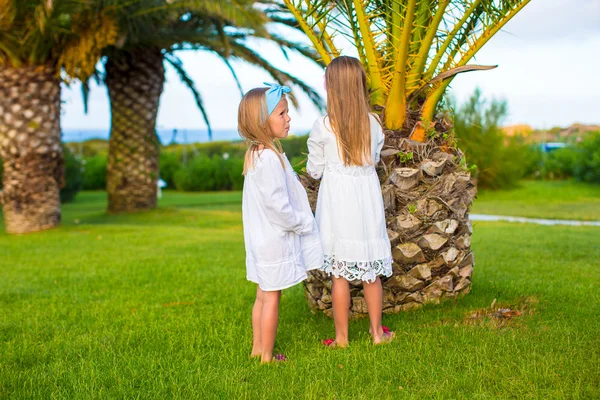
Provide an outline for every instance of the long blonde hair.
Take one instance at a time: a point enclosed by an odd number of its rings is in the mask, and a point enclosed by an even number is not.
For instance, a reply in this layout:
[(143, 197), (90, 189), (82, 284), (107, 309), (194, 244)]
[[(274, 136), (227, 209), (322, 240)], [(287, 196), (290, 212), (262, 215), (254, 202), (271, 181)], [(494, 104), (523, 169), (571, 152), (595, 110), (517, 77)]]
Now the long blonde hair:
[(367, 163), (372, 163), (370, 129), (369, 106), (366, 74), (359, 60), (353, 57), (341, 56), (334, 59), (327, 67), (325, 76), (327, 96), (327, 111), (333, 131), (336, 136), (339, 154), (342, 161), (345, 165), (363, 165)]
[(285, 169), (285, 164), (281, 155), (283, 151), (280, 142), (275, 140), (267, 122), (268, 118), (268, 113), (265, 93), (269, 88), (254, 88), (246, 93), (243, 97), (239, 105), (238, 112), (238, 131), (241, 137), (245, 139), (248, 145), (248, 148), (245, 155), (243, 174), (245, 174), (254, 167), (254, 161), (255, 153), (260, 151), (260, 145), (264, 146), (264, 149), (272, 149), (278, 156), (283, 168)]

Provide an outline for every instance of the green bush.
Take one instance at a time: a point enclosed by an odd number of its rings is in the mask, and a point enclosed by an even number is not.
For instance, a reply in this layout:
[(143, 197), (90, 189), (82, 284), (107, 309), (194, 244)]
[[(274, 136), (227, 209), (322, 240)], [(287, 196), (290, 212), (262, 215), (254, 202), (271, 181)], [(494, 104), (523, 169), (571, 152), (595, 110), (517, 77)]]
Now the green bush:
[[(308, 151), (307, 143), (308, 135), (302, 135), (300, 136), (290, 136), (280, 141), (285, 153), (289, 160), (296, 159), (301, 160), (307, 157)], [(291, 164), (294, 165), (294, 163)]]
[(455, 122), (454, 127), (459, 148), (464, 151), (468, 165), (476, 165), (476, 175), (479, 187), (492, 189), (507, 188), (516, 186), (519, 180), (524, 177), (527, 171), (533, 168), (529, 160), (533, 157), (534, 150), (526, 144), (521, 136), (508, 137), (500, 130), (500, 125), (507, 112), (507, 106), (505, 101), (492, 100), (489, 104), (486, 100), (482, 99), (480, 90), (476, 88), (476, 91), (466, 103), (461, 106), (455, 114)]
[(66, 203), (73, 201), (76, 195), (83, 187), (83, 163), (70, 151), (68, 147), (63, 146), (63, 154), (65, 165), (65, 186), (60, 191), (60, 196), (61, 202)]
[(591, 183), (600, 183), (600, 132), (593, 132), (585, 136), (582, 141), (575, 146), (574, 150), (576, 153), (573, 162), (573, 176), (578, 180)]
[(594, 183), (600, 183), (600, 132), (591, 132), (585, 136), (581, 142), (576, 143), (572, 143), (567, 147), (562, 148), (546, 153), (539, 151), (539, 157), (537, 171), (529, 175), (544, 179), (565, 179), (574, 178), (580, 181)]
[(567, 147), (559, 149), (546, 153), (542, 153), (539, 175), (542, 179), (547, 179), (551, 180), (558, 179), (567, 179), (573, 177), (573, 172), (575, 160), (577, 157), (577, 151), (571, 147)]
[(106, 179), (107, 157), (103, 155), (96, 155), (85, 159), (83, 187), (86, 190), (104, 190), (106, 186)]
[(161, 151), (159, 158), (159, 167), (160, 171), (159, 174), (160, 178), (164, 180), (167, 184), (167, 188), (175, 188), (174, 176), (177, 171), (183, 167), (183, 165), (180, 159), (176, 153), (171, 151)]
[(189, 144), (175, 144), (167, 146), (163, 146), (161, 149), (161, 153), (173, 153), (180, 160), (187, 158), (188, 160), (197, 156), (203, 156), (211, 158), (215, 156), (222, 157), (225, 153), (231, 158), (242, 158), (245, 153), (246, 147), (244, 143), (240, 141), (232, 142), (220, 141), (222, 142), (197, 143)]
[(206, 157), (198, 156), (193, 159), (187, 165), (176, 171), (173, 178), (176, 189), (183, 191), (210, 191), (233, 190), (240, 190), (243, 186), (243, 158), (232, 158), (226, 159), (221, 156)]

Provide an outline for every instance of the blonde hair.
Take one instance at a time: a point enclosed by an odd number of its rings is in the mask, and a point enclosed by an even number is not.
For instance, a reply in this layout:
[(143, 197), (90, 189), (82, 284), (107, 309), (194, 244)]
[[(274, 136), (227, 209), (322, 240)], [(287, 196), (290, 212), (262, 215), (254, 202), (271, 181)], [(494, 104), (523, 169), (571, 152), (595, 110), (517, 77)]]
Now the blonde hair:
[(275, 152), (279, 158), (283, 168), (285, 169), (285, 164), (281, 155), (283, 151), (280, 142), (275, 140), (267, 122), (268, 118), (268, 113), (265, 93), (269, 88), (256, 88), (247, 92), (243, 97), (239, 105), (238, 112), (238, 131), (241, 137), (246, 140), (248, 147), (245, 156), (243, 174), (245, 174), (254, 167), (254, 159), (255, 153), (262, 151), (258, 148), (262, 145), (265, 149), (269, 149)]
[(327, 111), (333, 131), (337, 139), (338, 150), (342, 161), (345, 165), (363, 165), (367, 163), (372, 163), (370, 129), (370, 120), (369, 115), (370, 111), (366, 74), (359, 60), (353, 57), (341, 56), (336, 58), (327, 66), (325, 75), (327, 96)]

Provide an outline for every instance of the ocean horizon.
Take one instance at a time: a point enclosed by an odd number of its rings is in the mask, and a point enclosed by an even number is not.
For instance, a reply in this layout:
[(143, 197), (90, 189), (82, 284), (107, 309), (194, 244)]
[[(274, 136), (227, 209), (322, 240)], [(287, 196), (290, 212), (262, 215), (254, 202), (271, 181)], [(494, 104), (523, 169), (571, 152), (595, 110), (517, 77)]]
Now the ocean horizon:
[[(164, 145), (175, 143), (183, 144), (190, 143), (199, 143), (210, 142), (209, 138), (208, 131), (204, 129), (184, 129), (174, 128), (168, 129), (160, 128), (157, 132), (160, 142)], [(79, 129), (67, 128), (62, 130), (62, 138), (63, 142), (80, 142), (93, 139), (109, 140), (109, 129)], [(212, 141), (230, 141), (241, 140), (238, 131), (234, 129), (218, 129), (212, 131)], [(299, 136), (306, 135), (310, 129), (300, 129), (296, 132), (289, 134)]]

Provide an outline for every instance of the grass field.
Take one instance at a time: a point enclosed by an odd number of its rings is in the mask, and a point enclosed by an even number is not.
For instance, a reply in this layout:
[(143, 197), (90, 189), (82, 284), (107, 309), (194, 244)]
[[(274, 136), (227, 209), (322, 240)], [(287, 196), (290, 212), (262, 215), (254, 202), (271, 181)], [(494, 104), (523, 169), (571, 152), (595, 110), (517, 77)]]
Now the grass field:
[(473, 205), (471, 213), (517, 216), (537, 218), (583, 220), (600, 220), (600, 185), (594, 185), (569, 181), (522, 181), (519, 188), (511, 190), (487, 191), (480, 191)]
[[(600, 398), (600, 268), (600, 228), (488, 223), (475, 223), (472, 245), (477, 261), (472, 292), (467, 297), (399, 315), (386, 315), (383, 322), (399, 333), (396, 341), (376, 348), (369, 342), (367, 319), (351, 322), (351, 346), (345, 350), (324, 349), (319, 340), (333, 335), (333, 322), (322, 315), (310, 314), (299, 285), (284, 292), (276, 351), (285, 353), (291, 359), (287, 364), (263, 366), (248, 358), (251, 341), (250, 313), (255, 289), (245, 278), (239, 193), (193, 194), (167, 193), (157, 211), (125, 216), (106, 216), (104, 193), (81, 193), (74, 204), (64, 206), (64, 224), (60, 229), (24, 236), (7, 236), (0, 225), (0, 398), (37, 398), (42, 399), (107, 398), (347, 399), (558, 398)], [(479, 311), (489, 307), (495, 298), (499, 304), (524, 312), (501, 327), (488, 318), (470, 318)]]

